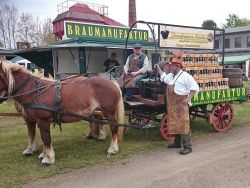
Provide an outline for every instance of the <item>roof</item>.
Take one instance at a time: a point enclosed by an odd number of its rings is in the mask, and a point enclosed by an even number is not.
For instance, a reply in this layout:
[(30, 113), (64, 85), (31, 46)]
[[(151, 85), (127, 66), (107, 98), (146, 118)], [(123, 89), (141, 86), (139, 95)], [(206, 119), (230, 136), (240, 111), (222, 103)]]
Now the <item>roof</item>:
[(12, 52), (16, 50), (11, 49), (1, 48), (0, 48), (0, 55), (6, 55), (14, 53)]
[(76, 4), (69, 8), (69, 10), (58, 15), (57, 16), (53, 21), (52, 23), (54, 24), (62, 20), (69, 20), (73, 21), (74, 20), (87, 22), (94, 23), (98, 23), (107, 25), (120, 26), (125, 26), (124, 24), (120, 23), (119, 22), (112, 19), (107, 16), (89, 8), (90, 7), (86, 4), (76, 3), (78, 4)]
[[(240, 64), (246, 62), (248, 60), (250, 60), (250, 55), (244, 55), (240, 56), (228, 56), (224, 57), (224, 65), (227, 64), (227, 65), (234, 64)], [(219, 60), (221, 63), (222, 58), (220, 58)]]
[[(225, 34), (241, 33), (244, 32), (250, 32), (250, 25), (246, 26), (239, 27), (229, 28), (225, 28)], [(222, 36), (222, 32), (220, 31), (216, 31), (217, 36), (218, 35), (221, 34)]]
[[(48, 46), (52, 48), (75, 47), (95, 47), (114, 48), (126, 49), (125, 42), (123, 41), (114, 41), (110, 42), (110, 41), (91, 40), (89, 39), (87, 40), (82, 37), (78, 37), (70, 39), (60, 41), (57, 43), (53, 45)], [(155, 43), (153, 42), (140, 42), (142, 48), (146, 50), (153, 49), (155, 48)], [(127, 48), (130, 49), (132, 49), (135, 43), (132, 43), (128, 42)]]
[(20, 56), (15, 56), (17, 57), (12, 58), (10, 61), (14, 63), (32, 63), (30, 61)]

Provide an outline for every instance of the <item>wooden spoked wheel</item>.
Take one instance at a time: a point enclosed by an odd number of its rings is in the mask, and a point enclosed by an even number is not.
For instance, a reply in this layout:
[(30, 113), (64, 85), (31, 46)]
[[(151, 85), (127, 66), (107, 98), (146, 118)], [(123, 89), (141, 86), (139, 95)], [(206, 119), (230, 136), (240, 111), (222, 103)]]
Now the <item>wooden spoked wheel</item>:
[(149, 118), (137, 116), (135, 113), (131, 112), (129, 116), (129, 123), (133, 125), (148, 125), (150, 121), (150, 120)]
[(210, 123), (214, 130), (220, 132), (226, 132), (232, 125), (234, 118), (234, 112), (232, 104), (228, 103), (219, 103), (214, 106), (210, 115)]
[(167, 127), (168, 127), (167, 114), (168, 113), (165, 113), (162, 118), (160, 122), (160, 130), (162, 137), (166, 140), (171, 141), (169, 142), (174, 142), (175, 136), (172, 134), (168, 134)]

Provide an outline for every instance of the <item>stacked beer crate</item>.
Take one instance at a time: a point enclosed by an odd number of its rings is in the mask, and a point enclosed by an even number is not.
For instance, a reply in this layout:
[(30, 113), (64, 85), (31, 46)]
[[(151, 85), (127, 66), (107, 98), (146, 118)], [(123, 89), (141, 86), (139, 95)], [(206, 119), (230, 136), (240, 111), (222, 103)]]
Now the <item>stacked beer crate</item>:
[(225, 89), (229, 88), (228, 83), (229, 79), (227, 78), (223, 78), (223, 72), (222, 74), (223, 67), (219, 65), (219, 64), (218, 60), (219, 56), (218, 54), (185, 54), (182, 56), (183, 60), (183, 64), (182, 62), (183, 69), (193, 76), (197, 82), (200, 88), (200, 91), (204, 91), (221, 89)]

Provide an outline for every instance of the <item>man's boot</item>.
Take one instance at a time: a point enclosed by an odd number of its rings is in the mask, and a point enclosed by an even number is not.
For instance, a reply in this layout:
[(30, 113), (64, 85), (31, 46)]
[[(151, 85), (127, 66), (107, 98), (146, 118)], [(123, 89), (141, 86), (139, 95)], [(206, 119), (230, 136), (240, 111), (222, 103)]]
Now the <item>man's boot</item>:
[(181, 142), (180, 144), (181, 140), (181, 135), (176, 134), (175, 137), (174, 143), (169, 144), (167, 147), (170, 148), (181, 148)]
[(192, 146), (190, 142), (191, 142), (191, 134), (190, 132), (187, 134), (181, 135), (181, 139), (183, 143), (183, 147), (180, 151), (181, 156), (182, 155), (185, 155), (191, 153), (192, 151)]

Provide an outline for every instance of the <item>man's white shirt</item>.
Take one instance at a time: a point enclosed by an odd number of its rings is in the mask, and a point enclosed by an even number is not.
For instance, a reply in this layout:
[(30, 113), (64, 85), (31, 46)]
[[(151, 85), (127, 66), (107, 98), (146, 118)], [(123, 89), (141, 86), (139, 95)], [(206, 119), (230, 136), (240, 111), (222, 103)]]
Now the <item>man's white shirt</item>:
[(170, 74), (163, 73), (160, 78), (160, 80), (168, 85), (173, 85), (174, 83), (174, 92), (178, 95), (189, 95), (190, 91), (190, 90), (194, 90), (196, 93), (196, 95), (199, 91), (199, 86), (195, 80), (190, 74), (186, 72), (181, 70), (175, 75), (172, 73), (168, 73)]

